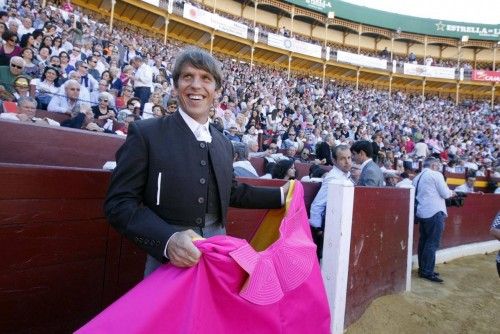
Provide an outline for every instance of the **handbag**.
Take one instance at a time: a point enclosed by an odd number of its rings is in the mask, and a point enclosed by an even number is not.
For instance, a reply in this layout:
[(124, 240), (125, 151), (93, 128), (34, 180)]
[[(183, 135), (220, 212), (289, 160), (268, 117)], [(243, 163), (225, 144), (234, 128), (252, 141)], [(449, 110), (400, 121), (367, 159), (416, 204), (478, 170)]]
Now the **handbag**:
[(285, 208), (269, 210), (251, 242), (223, 235), (195, 241), (202, 254), (199, 263), (189, 268), (181, 268), (168, 264), (163, 265), (139, 284), (75, 333), (185, 333), (194, 334), (217, 333), (277, 333), (300, 334), (330, 333), (330, 312), (314, 244), (311, 238), (303, 196), (303, 188), (299, 181), (291, 183)]

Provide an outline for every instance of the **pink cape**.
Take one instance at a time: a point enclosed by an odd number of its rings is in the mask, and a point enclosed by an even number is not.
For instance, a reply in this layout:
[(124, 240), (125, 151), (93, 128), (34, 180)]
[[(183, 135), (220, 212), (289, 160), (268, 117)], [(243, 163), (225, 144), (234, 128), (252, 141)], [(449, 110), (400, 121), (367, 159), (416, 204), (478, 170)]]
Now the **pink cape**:
[[(313, 334), (330, 333), (330, 316), (328, 303), (316, 255), (315, 246), (311, 239), (303, 197), (303, 188), (299, 182), (295, 182), (292, 196), (287, 199), (287, 209), (275, 241), (263, 251), (257, 252), (247, 241), (227, 236), (218, 236), (194, 242), (203, 254), (199, 263), (191, 268), (179, 268), (168, 264), (161, 267), (79, 330), (79, 334), (90, 333), (246, 333), (272, 334), (281, 333)], [(270, 226), (276, 219), (272, 218), (263, 222), (257, 234)]]

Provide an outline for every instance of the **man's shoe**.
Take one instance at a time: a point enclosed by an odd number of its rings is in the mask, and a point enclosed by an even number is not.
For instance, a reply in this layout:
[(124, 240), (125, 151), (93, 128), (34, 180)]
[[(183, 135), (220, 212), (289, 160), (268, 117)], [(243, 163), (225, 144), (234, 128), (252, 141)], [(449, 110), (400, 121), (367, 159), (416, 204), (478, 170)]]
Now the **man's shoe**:
[(436, 275), (418, 275), (422, 278), (431, 281), (431, 282), (442, 283), (444, 282), (444, 280), (440, 278)]
[[(440, 276), (440, 273), (438, 272), (433, 272), (433, 275), (436, 276)], [(422, 275), (421, 271), (422, 270), (418, 269), (418, 276), (421, 277)]]

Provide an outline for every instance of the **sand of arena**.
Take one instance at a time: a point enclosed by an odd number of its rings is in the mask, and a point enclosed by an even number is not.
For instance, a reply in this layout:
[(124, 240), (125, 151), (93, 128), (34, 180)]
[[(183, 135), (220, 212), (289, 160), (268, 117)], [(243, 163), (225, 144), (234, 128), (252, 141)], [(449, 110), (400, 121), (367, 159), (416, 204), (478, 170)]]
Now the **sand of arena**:
[(448, 333), (483, 333), (487, 334), (500, 333), (500, 279), (497, 273), (495, 262), (495, 254), (490, 254), (465, 257), (437, 266), (437, 270), (445, 281), (444, 284), (437, 284), (418, 278), (415, 270), (412, 274), (412, 292), (381, 297), (372, 302), (362, 317), (348, 328), (346, 333), (350, 334), (381, 333), (387, 334), (394, 333), (402, 334), (415, 333), (443, 334)]

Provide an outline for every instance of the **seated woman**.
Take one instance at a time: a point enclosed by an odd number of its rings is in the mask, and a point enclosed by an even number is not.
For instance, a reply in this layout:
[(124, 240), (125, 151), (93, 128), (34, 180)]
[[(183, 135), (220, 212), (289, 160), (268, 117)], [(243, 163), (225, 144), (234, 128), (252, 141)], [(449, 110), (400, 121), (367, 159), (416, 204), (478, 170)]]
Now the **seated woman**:
[(114, 111), (109, 105), (109, 103), (112, 97), (109, 93), (105, 92), (101, 92), (98, 97), (98, 105), (92, 107), (92, 111), (94, 115), (94, 119), (99, 120), (106, 120), (104, 121), (112, 120), (110, 121), (116, 120), (116, 116)]
[(59, 71), (55, 68), (50, 66), (46, 66), (44, 70), (42, 75), (40, 79), (36, 78), (31, 80), (31, 85), (37, 100), (39, 104), (39, 109), (46, 110), (49, 103), (54, 94), (57, 94), (59, 90), (59, 81), (60, 75)]
[(285, 159), (278, 161), (274, 167), (273, 168), (271, 174), (273, 179), (279, 179), (288, 180), (295, 179), (295, 172), (294, 161), (290, 159)]

